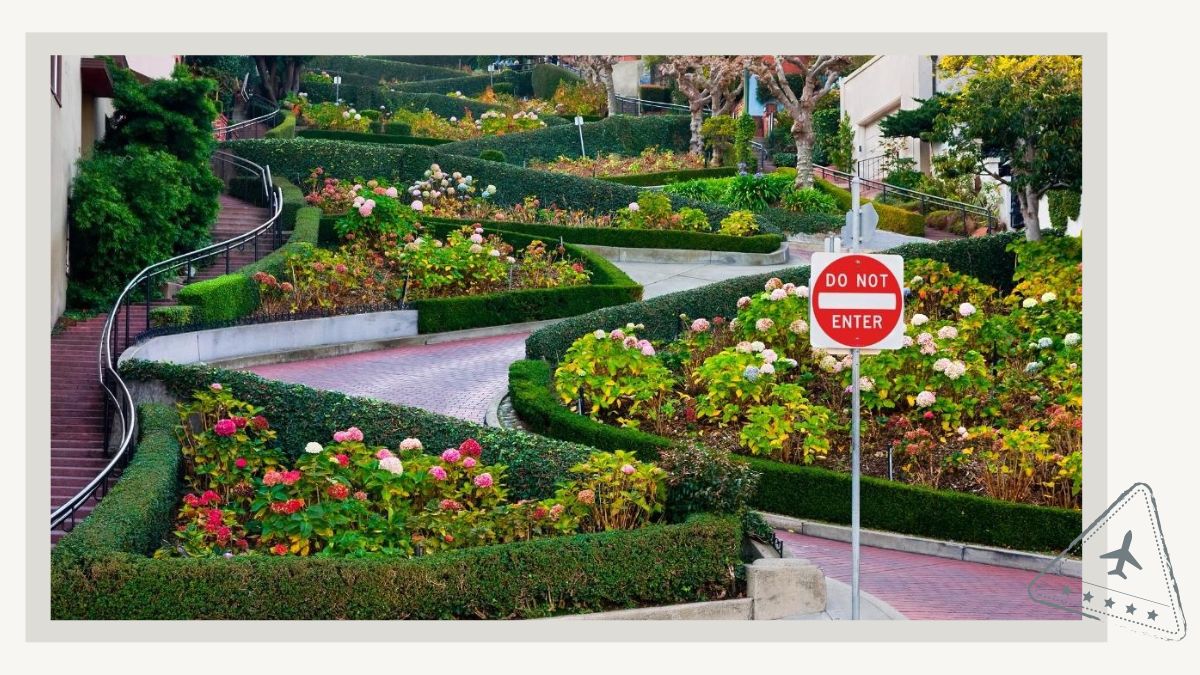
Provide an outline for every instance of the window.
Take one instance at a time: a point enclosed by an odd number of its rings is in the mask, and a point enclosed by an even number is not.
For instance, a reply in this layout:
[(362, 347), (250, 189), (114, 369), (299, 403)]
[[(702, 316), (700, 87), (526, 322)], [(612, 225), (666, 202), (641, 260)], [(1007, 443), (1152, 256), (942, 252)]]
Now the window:
[(62, 105), (61, 95), (62, 91), (62, 55), (50, 55), (50, 73), (51, 93), (60, 108)]

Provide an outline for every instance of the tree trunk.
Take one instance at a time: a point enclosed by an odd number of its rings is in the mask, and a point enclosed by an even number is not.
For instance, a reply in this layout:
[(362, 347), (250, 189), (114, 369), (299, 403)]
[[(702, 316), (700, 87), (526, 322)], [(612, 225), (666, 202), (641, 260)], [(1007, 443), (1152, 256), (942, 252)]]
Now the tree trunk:
[(255, 56), (255, 60), (258, 67), (260, 85), (268, 99), (272, 102), (277, 101), (277, 95), (274, 86), (274, 74), (272, 69), (267, 67), (266, 59), (261, 56)]
[(1027, 186), (1017, 192), (1018, 199), (1026, 233), (1027, 241), (1037, 241), (1041, 239), (1039, 216), (1040, 196), (1031, 187)]
[(603, 84), (606, 91), (608, 112), (608, 116), (616, 115), (617, 103), (612, 65), (607, 63), (603, 68), (602, 75)]
[(812, 155), (815, 135), (812, 124), (811, 112), (804, 111), (796, 115), (791, 130), (796, 147), (796, 173), (795, 186), (800, 189), (812, 187), (814, 182)]
[(690, 132), (689, 153), (699, 155), (703, 153), (703, 140), (701, 132), (703, 121), (703, 110), (702, 106), (692, 105), (690, 111), (690, 121), (689, 128)]

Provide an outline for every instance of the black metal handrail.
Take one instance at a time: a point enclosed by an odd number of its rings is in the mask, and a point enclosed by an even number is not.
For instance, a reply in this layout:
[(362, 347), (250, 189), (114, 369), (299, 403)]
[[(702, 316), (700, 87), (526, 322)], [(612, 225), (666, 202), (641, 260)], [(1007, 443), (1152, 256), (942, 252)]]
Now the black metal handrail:
[(877, 156), (862, 159), (857, 162), (856, 167), (857, 175), (861, 178), (869, 180), (877, 180), (884, 176), (884, 164), (887, 160), (887, 155), (879, 155)]
[[(150, 310), (155, 284), (166, 278), (178, 277), (181, 269), (190, 281), (199, 263), (216, 260), (224, 253), (226, 273), (230, 272), (230, 256), (234, 250), (243, 250), (252, 245), (257, 260), (260, 240), (268, 236), (274, 237), (270, 251), (283, 242), (280, 219), (282, 211), (282, 192), (272, 181), (269, 168), (224, 151), (216, 151), (213, 156), (213, 161), (233, 169), (234, 174), (240, 171), (252, 173), (260, 179), (264, 203), (269, 209), (270, 217), (256, 228), (227, 240), (150, 265), (139, 272), (123, 289), (106, 318), (102, 331), (97, 364), (100, 383), (105, 391), (104, 434), (104, 449), (112, 457), (107, 465), (79, 492), (51, 513), (51, 531), (68, 522), (73, 526), (76, 512), (94, 496), (103, 497), (118, 471), (129, 462), (136, 428), (136, 413), (134, 401), (128, 387), (119, 374), (116, 362), (124, 348), (131, 344), (129, 307), (143, 300), (134, 300), (134, 292), (143, 289), (146, 308), (145, 329), (150, 329)], [(120, 426), (119, 439), (111, 453), (114, 422)], [(119, 328), (124, 310), (124, 340)]]
[[(634, 114), (640, 115), (643, 109), (649, 107), (684, 114), (690, 113), (689, 106), (682, 104), (661, 102), (648, 100), (635, 97), (629, 97), (617, 95), (615, 98), (620, 106), (622, 114), (627, 110), (632, 110)], [(703, 108), (702, 115), (711, 116), (712, 112), (711, 108)]]
[(246, 109), (250, 111), (254, 105), (264, 109), (271, 109), (267, 113), (238, 122), (231, 123), (224, 126), (213, 126), (214, 137), (219, 141), (226, 141), (259, 136), (258, 131), (263, 127), (270, 128), (278, 125), (281, 107), (278, 103), (274, 103), (257, 94), (253, 94), (246, 99)]
[[(971, 216), (986, 220), (988, 233), (994, 232), (999, 223), (998, 217), (985, 207), (944, 198), (892, 185), (885, 182), (860, 177), (860, 183), (863, 188), (878, 191), (884, 196), (891, 194), (897, 195), (911, 201), (919, 201), (923, 212), (930, 210), (931, 206), (939, 210), (959, 211), (964, 217)], [(814, 165), (813, 172), (828, 180), (841, 181), (849, 185), (854, 175), (840, 170)]]

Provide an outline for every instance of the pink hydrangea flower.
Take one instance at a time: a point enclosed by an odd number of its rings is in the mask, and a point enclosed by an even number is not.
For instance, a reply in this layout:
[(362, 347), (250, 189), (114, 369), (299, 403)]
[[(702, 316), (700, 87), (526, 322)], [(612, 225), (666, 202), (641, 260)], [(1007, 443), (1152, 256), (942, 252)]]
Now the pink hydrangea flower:
[(429, 469), (428, 473), (436, 480), (442, 481), (447, 479), (448, 475), (446, 471), (443, 467), (439, 466), (434, 466)]
[(482, 448), (479, 442), (473, 438), (468, 438), (461, 443), (458, 449), (462, 453), (467, 456), (477, 458), (481, 456)]
[(741, 309), (748, 305), (751, 301), (751, 298), (747, 296), (743, 296), (737, 300), (737, 308)]
[(386, 448), (380, 448), (375, 454), (375, 458), (381, 460), (394, 456), (392, 452)]
[(772, 319), (763, 317), (757, 320), (755, 324), (755, 328), (760, 332), (765, 332), (770, 330), (774, 327), (774, 323)]
[(766, 349), (761, 352), (761, 357), (766, 364), (771, 364), (778, 360), (778, 356), (776, 352), (772, 349)]
[(218, 436), (227, 437), (234, 435), (237, 430), (237, 424), (231, 419), (226, 418), (218, 421), (214, 427), (214, 431)]
[(932, 405), (936, 402), (936, 395), (930, 391), (926, 390), (919, 393), (916, 397), (916, 405), (919, 407), (928, 407)]
[(346, 442), (348, 439), (346, 431), (335, 431), (332, 437), (335, 443), (339, 443)]
[(386, 196), (393, 198), (398, 197), (398, 192), (397, 188), (393, 186), (386, 189), (385, 192)]
[(361, 442), (364, 440), (364, 436), (362, 432), (359, 428), (352, 426), (346, 430), (347, 439), (354, 442)]
[(458, 462), (461, 458), (461, 453), (456, 449), (450, 448), (443, 451), (441, 455), (441, 459), (446, 462), (452, 464)]
[(770, 299), (772, 301), (779, 301), (783, 300), (788, 296), (787, 292), (782, 288), (778, 288), (772, 291), (771, 290)]
[(634, 466), (630, 464), (626, 464), (621, 467), (620, 471), (626, 475), (634, 474), (636, 470)]
[(690, 328), (692, 332), (707, 332), (710, 328), (710, 324), (705, 318), (698, 318), (693, 321)]
[(210, 384), (210, 389), (214, 391), (222, 391), (223, 388), (221, 384), (217, 382), (213, 382), (215, 383)]
[(493, 478), (490, 473), (482, 473), (474, 478), (473, 482), (476, 487), (483, 488), (487, 488), (493, 486)]
[(419, 439), (409, 437), (401, 441), (399, 448), (403, 451), (418, 450), (423, 448), (423, 446)]
[(239, 457), (235, 461), (235, 466), (240, 469), (247, 467), (247, 459)]
[(618, 328), (611, 331), (609, 335), (612, 339), (617, 340), (624, 340), (626, 336), (624, 332)]
[(474, 457), (467, 456), (462, 461), (462, 466), (467, 469), (473, 468), (477, 465), (477, 461)]
[(367, 204), (365, 203), (357, 209), (361, 217), (368, 217), (372, 214), (373, 208)]
[(379, 464), (380, 468), (389, 472), (395, 475), (399, 475), (403, 473), (403, 466), (401, 460), (393, 455), (380, 460)]

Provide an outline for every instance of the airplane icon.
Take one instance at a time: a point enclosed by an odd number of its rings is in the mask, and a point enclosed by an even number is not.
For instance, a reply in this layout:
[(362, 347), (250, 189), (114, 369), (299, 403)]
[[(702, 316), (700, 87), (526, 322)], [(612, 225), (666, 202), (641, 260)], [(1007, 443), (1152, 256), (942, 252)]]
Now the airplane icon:
[(1136, 560), (1129, 550), (1132, 540), (1133, 534), (1130, 529), (1124, 536), (1121, 548), (1098, 556), (1103, 559), (1116, 559), (1117, 563), (1116, 568), (1108, 572), (1108, 575), (1118, 575), (1123, 579), (1127, 579), (1124, 569), (1125, 564), (1128, 563), (1140, 571), (1142, 567)]

